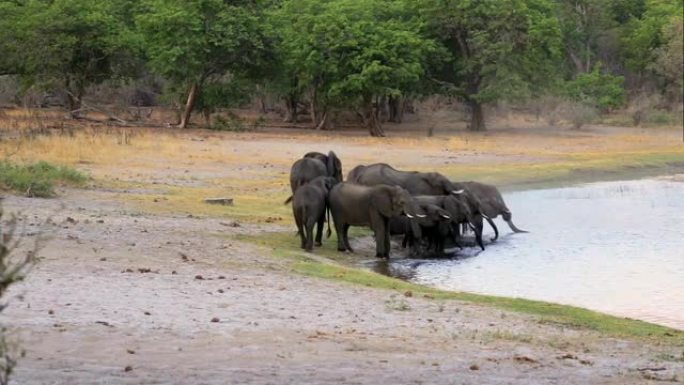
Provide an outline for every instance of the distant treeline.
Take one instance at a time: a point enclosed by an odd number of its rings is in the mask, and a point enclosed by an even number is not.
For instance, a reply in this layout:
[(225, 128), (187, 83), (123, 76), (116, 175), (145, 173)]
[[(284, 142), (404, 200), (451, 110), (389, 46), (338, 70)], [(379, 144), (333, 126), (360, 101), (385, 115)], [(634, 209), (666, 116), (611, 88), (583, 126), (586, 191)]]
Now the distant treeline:
[(207, 116), (217, 109), (237, 107), (264, 95), (283, 104), (289, 123), (305, 118), (314, 127), (326, 127), (335, 113), (343, 111), (366, 126), (371, 135), (382, 136), (382, 121), (400, 122), (409, 102), (436, 94), (457, 99), (468, 107), (471, 130), (485, 130), (484, 105), (501, 101), (517, 102), (553, 98), (602, 112), (624, 107), (629, 100), (656, 100), (660, 106), (680, 108), (683, 90), (683, 0), (242, 0), (0, 0), (0, 75), (17, 83), (17, 95), (43, 89), (63, 95), (64, 105), (76, 117), (83, 109), (83, 99), (103, 86), (159, 90), (153, 102), (141, 90), (131, 104), (160, 103), (179, 107), (179, 125), (185, 128), (193, 111), (201, 111)]

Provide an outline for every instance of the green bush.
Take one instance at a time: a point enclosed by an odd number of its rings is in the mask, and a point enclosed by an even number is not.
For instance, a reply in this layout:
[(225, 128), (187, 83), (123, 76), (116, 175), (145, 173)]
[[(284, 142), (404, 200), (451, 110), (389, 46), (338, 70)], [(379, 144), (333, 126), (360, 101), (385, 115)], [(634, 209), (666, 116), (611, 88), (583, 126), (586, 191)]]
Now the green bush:
[(676, 119), (675, 120), (674, 114), (661, 110), (652, 110), (646, 114), (646, 122), (649, 123), (659, 125), (665, 125), (674, 124)]
[(75, 169), (65, 166), (57, 166), (44, 161), (40, 161), (32, 164), (14, 164), (7, 160), (4, 160), (0, 162), (0, 188), (17, 192), (30, 197), (50, 197), (55, 195), (54, 189), (55, 183), (64, 183), (76, 185), (80, 185), (88, 180), (88, 176)]
[(569, 81), (565, 83), (563, 93), (572, 100), (578, 102), (597, 108), (603, 111), (622, 106), (625, 101), (625, 91), (623, 87), (624, 79), (622, 76), (617, 76), (601, 73), (598, 65), (592, 72), (580, 74), (576, 79)]
[(221, 115), (216, 116), (213, 123), (209, 129), (220, 131), (243, 132), (248, 131), (248, 127), (245, 123), (243, 119), (233, 113), (229, 113), (225, 116)]

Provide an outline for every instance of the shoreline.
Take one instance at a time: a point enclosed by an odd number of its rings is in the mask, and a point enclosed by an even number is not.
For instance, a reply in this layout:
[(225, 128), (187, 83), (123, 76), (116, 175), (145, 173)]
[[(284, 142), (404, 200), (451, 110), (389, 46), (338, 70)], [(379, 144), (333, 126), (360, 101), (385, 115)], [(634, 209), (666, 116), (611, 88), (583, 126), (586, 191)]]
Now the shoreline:
[[(17, 158), (72, 164), (94, 177), (87, 189), (62, 189), (56, 199), (40, 199), (9, 196), (4, 201), (6, 210), (30, 212), (29, 229), (53, 218), (45, 228), (52, 238), (26, 280), (11, 289), (12, 304), (3, 313), (3, 324), (15, 331), (27, 356), (21, 359), (13, 380), (23, 384), (66, 383), (73, 385), (104, 382), (121, 384), (330, 383), (376, 384), (430, 381), (437, 384), (452, 384), (455, 377), (467, 383), (545, 384), (572, 383), (633, 384), (684, 377), (683, 332), (643, 322), (604, 315), (584, 309), (536, 301), (440, 291), (343, 266), (359, 256), (339, 255), (330, 239), (312, 255), (299, 250), (295, 241), (290, 207), (281, 205), (288, 193), (287, 176), (292, 159), (316, 147), (316, 141), (305, 138), (266, 138), (224, 134), (203, 138), (196, 133), (132, 137), (130, 145), (117, 145), (114, 136), (77, 134), (72, 137), (40, 138), (21, 148)], [(530, 165), (531, 154), (495, 154), (511, 137), (479, 137), (467, 143), (457, 138), (442, 142), (420, 139), (383, 142), (335, 137), (327, 145), (339, 150), (347, 167), (382, 158), (405, 169), (416, 159), (423, 166), (496, 180), (516, 170), (516, 165)], [(616, 163), (590, 154), (579, 160), (563, 155), (520, 171), (523, 177), (558, 176), (586, 160), (595, 169)], [(629, 155), (634, 164), (661, 164), (684, 155), (659, 136), (647, 138), (648, 152)], [(582, 144), (559, 139), (573, 154), (589, 145), (614, 145), (611, 136)], [(205, 205), (202, 200), (210, 195), (235, 197), (235, 206)], [(447, 155), (465, 145), (478, 151), (457, 157), (456, 170)], [(640, 368), (665, 367), (654, 373)], [(545, 137), (538, 148), (549, 145)]]

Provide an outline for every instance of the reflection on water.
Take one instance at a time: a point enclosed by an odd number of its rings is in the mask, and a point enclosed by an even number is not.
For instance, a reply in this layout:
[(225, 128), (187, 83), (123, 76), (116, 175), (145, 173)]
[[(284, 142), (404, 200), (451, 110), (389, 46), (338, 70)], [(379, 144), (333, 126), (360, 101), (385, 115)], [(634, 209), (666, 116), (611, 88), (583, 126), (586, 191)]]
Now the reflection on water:
[(385, 274), (443, 289), (534, 299), (581, 306), (617, 315), (632, 317), (684, 329), (684, 183), (673, 180), (660, 179), (589, 184), (579, 187), (509, 193), (504, 196), (513, 213), (515, 224), (532, 232), (528, 234), (513, 234), (499, 217), (496, 221), (502, 235), (497, 242), (489, 244), (483, 253), (472, 247), (457, 252), (457, 258), (437, 260), (394, 259), (389, 262), (376, 262), (373, 268)]

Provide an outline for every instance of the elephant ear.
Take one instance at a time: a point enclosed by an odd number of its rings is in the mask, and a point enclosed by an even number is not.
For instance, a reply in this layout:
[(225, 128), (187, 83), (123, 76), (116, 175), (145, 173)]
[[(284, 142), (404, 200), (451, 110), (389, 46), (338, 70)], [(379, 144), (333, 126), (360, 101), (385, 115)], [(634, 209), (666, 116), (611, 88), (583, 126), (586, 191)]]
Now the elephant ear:
[(376, 189), (372, 192), (371, 199), (371, 207), (376, 209), (383, 216), (389, 218), (394, 215), (393, 210), (395, 199), (393, 191), (382, 188), (380, 189)]
[(326, 166), (329, 176), (333, 176), (341, 182), (343, 181), (342, 172), (341, 162), (340, 160), (333, 151), (329, 151), (327, 158)]

